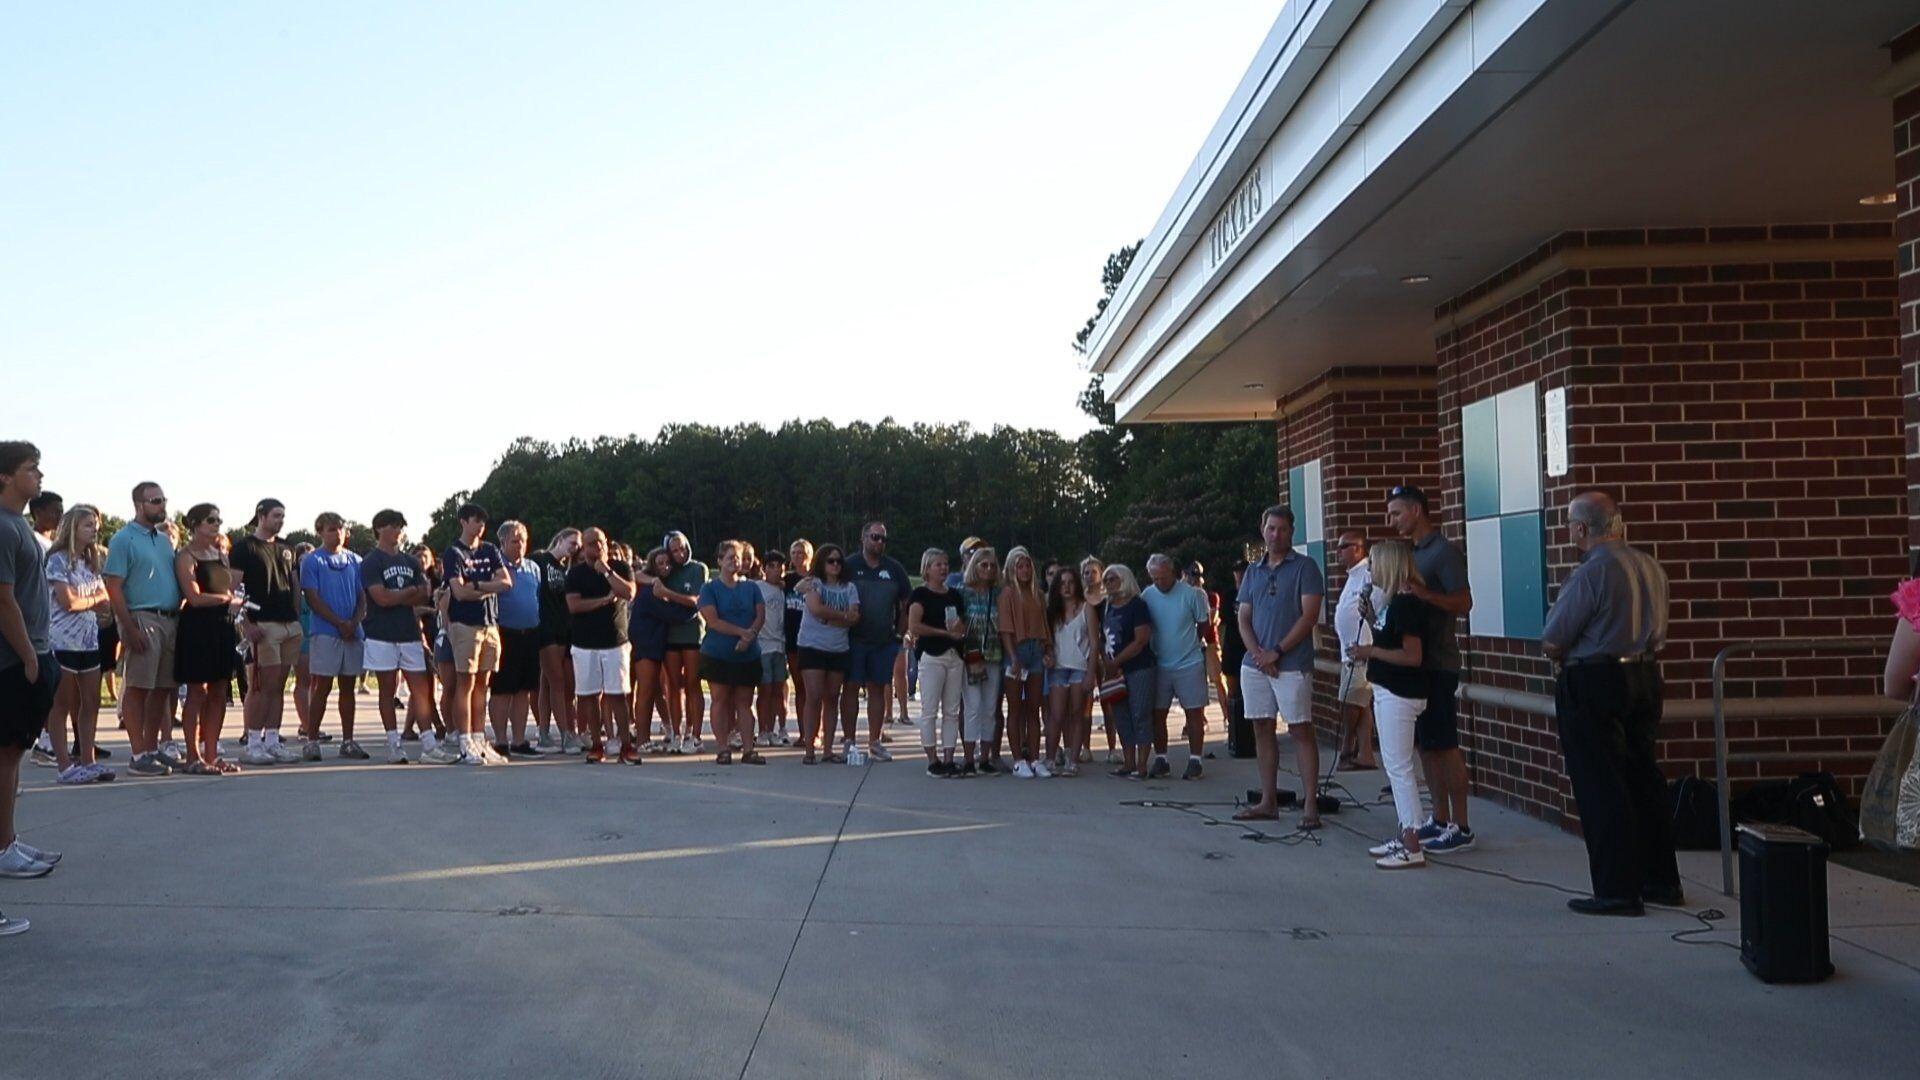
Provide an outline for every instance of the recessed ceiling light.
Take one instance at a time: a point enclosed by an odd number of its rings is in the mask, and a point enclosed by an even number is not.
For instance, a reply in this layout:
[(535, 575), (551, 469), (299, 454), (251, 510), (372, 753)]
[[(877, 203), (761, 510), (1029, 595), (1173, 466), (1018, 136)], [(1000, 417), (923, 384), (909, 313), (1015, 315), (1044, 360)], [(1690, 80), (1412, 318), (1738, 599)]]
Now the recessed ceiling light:
[(1249, 382), (1242, 385), (1244, 390), (1257, 390), (1264, 389), (1265, 385), (1264, 382)]
[(1880, 206), (1891, 205), (1897, 201), (1897, 194), (1893, 192), (1887, 192), (1869, 195), (1858, 199), (1859, 205), (1870, 206)]
[(1431, 279), (1430, 275), (1424, 274), (1412, 274), (1401, 277), (1400, 281), (1404, 284), (1414, 285), (1428, 283)]

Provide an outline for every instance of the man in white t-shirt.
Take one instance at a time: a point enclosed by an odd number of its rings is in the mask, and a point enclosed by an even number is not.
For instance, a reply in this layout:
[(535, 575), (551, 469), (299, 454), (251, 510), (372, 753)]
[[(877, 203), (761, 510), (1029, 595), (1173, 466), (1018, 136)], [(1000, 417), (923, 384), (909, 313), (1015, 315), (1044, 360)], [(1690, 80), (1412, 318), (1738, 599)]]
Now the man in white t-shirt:
[[(1340, 533), (1336, 555), (1347, 575), (1333, 616), (1340, 643), (1340, 655), (1345, 658), (1354, 646), (1372, 643), (1372, 622), (1384, 603), (1371, 581), (1367, 538), (1356, 529)], [(1343, 737), (1336, 768), (1343, 771), (1378, 768), (1372, 749), (1372, 688), (1366, 677), (1365, 663), (1343, 659), (1337, 698), (1341, 704)]]

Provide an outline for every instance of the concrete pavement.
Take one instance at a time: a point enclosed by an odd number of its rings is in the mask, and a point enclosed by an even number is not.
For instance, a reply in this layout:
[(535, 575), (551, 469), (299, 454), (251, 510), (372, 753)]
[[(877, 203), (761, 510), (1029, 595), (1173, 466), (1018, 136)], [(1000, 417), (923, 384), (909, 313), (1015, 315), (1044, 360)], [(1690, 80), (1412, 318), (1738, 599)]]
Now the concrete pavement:
[[(899, 761), (863, 768), (802, 765), (786, 750), (763, 768), (660, 757), (637, 769), (561, 758), (494, 769), (338, 763), (261, 768), (228, 778), (121, 779), (109, 785), (57, 789), (51, 770), (27, 769), (22, 835), (68, 857), (48, 879), (0, 882), (0, 909), (34, 920), (29, 934), (0, 941), (2, 1076), (611, 1076), (892, 1077), (1613, 1076), (1629, 1070), (1698, 1077), (1870, 1075), (1904, 1070), (1920, 995), (1920, 890), (1835, 868), (1830, 880), (1836, 978), (1816, 987), (1767, 987), (1744, 972), (1733, 949), (1670, 940), (1698, 921), (1670, 911), (1635, 920), (1579, 919), (1552, 886), (1582, 889), (1585, 858), (1577, 839), (1485, 803), (1475, 804), (1481, 848), (1424, 871), (1377, 872), (1363, 847), (1391, 830), (1389, 808), (1332, 815), (1319, 841), (1255, 843), (1224, 819), (1253, 766), (1221, 756), (1199, 783), (1113, 781), (1098, 767), (1074, 780), (929, 779), (915, 761), (911, 729), (895, 728)], [(1703, 940), (1737, 942), (1737, 904), (1713, 893), (1714, 856), (1684, 856), (1691, 905), (1727, 911)], [(1366, 794), (1381, 782), (1365, 772), (1347, 781)]]

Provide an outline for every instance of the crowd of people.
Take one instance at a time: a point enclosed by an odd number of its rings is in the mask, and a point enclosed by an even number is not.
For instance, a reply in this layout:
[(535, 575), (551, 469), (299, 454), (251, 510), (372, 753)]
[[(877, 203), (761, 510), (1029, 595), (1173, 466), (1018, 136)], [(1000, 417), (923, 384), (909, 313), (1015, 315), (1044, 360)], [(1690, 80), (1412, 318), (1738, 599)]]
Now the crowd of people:
[[(867, 521), (852, 546), (796, 540), (782, 554), (734, 538), (715, 545), (709, 567), (678, 530), (643, 552), (594, 526), (562, 528), (537, 549), (527, 527), (468, 502), (457, 509), (458, 536), (440, 552), (408, 542), (406, 517), (389, 508), (372, 516), (373, 546), (362, 555), (347, 548), (347, 521), (331, 511), (313, 519), (317, 545), (289, 545), (285, 505), (263, 498), (233, 533), (218, 505), (197, 502), (176, 517), (160, 483), (136, 483), (128, 520), (101, 545), (102, 511), (43, 491), (37, 448), (0, 442), (0, 877), (46, 874), (60, 857), (19, 840), (13, 822), (19, 764), (28, 750), (69, 786), (113, 780), (97, 737), (103, 679), (114, 678), (134, 776), (210, 776), (322, 759), (328, 707), (338, 714), (337, 757), (364, 762), (355, 706), (362, 679), (371, 678), (389, 763), (491, 766), (552, 754), (640, 766), (650, 754), (713, 753), (717, 765), (764, 765), (763, 747), (798, 745), (802, 764), (892, 760), (885, 727), (916, 698), (920, 749), (931, 777), (1072, 777), (1091, 761), (1097, 711), (1112, 777), (1139, 780), (1170, 776), (1169, 719), (1176, 701), (1185, 719), (1184, 780), (1204, 775), (1209, 697), (1236, 704), (1251, 729), (1262, 792), (1236, 819), (1277, 818), (1279, 737), (1290, 732), (1304, 793), (1299, 829), (1321, 828), (1312, 687), (1325, 581), (1320, 565), (1294, 549), (1294, 512), (1279, 504), (1261, 514), (1259, 547), (1234, 566), (1232, 590), (1207, 589), (1204, 567), (1150, 555), (1142, 584), (1131, 567), (1087, 557), (1072, 566), (969, 536), (953, 554), (929, 547), (912, 572), (890, 553), (886, 522)], [(1405, 485), (1387, 493), (1387, 516), (1399, 537), (1372, 544), (1358, 532), (1339, 537), (1345, 584), (1334, 617), (1343, 662), (1337, 697), (1347, 714), (1339, 768), (1371, 756), (1370, 717), (1400, 829), (1369, 852), (1383, 870), (1474, 846), (1455, 709), (1460, 663), (1454, 623), (1471, 608), (1464, 555), (1433, 526), (1422, 491)], [(221, 748), (227, 714), (237, 695), (244, 727), (235, 762)], [(1416, 786), (1416, 754), (1433, 800), (1427, 814)], [(283, 737), (290, 685), (297, 730)]]

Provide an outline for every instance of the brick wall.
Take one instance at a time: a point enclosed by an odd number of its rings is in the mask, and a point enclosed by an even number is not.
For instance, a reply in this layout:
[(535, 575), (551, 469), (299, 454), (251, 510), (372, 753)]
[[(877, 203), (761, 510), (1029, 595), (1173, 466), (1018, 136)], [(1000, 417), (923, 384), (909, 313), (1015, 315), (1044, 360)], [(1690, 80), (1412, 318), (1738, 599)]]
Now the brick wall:
[[(1327, 595), (1322, 617), (1328, 631), (1319, 636), (1319, 655), (1330, 662), (1338, 659), (1337, 640), (1331, 631), (1333, 607), (1345, 578), (1333, 550), (1339, 532), (1357, 527), (1371, 537), (1390, 536), (1385, 526), (1385, 492), (1397, 483), (1409, 482), (1430, 487), (1437, 481), (1438, 435), (1433, 372), (1423, 368), (1347, 367), (1325, 374), (1281, 401), (1277, 437), (1280, 476), (1286, 477), (1289, 469), (1318, 459), (1322, 462), (1323, 536), (1297, 538), (1300, 542), (1315, 538), (1328, 542)], [(1334, 679), (1316, 679), (1315, 717), (1328, 724), (1338, 720)]]
[[(1897, 95), (1893, 103), (1896, 208), (1895, 235), (1898, 252), (1902, 384), (1905, 401), (1905, 443), (1910, 549), (1920, 554), (1920, 84)], [(1920, 27), (1914, 27), (1891, 43), (1892, 60), (1898, 63), (1920, 54)]]
[[(1460, 407), (1528, 381), (1568, 390), (1570, 474), (1544, 480), (1550, 594), (1576, 561), (1564, 538), (1566, 501), (1579, 488), (1599, 485), (1621, 498), (1632, 541), (1651, 550), (1672, 576), (1674, 607), (1665, 665), (1669, 701), (1710, 697), (1710, 660), (1727, 641), (1753, 638), (1885, 634), (1887, 594), (1902, 574), (1907, 531), (1895, 268), (1890, 227), (1865, 224), (1568, 233), (1437, 313), (1459, 323), (1438, 338), (1439, 512), (1448, 537), (1463, 543)], [(1470, 765), (1479, 792), (1557, 821), (1573, 812), (1551, 719), (1470, 701), (1462, 707)], [(1730, 722), (1737, 750), (1807, 751), (1807, 760), (1736, 767), (1736, 776), (1813, 769), (1820, 751), (1877, 748), (1884, 725), (1875, 719), (1790, 719)], [(1730, 697), (1872, 694), (1878, 662), (1764, 659), (1734, 666)], [(1467, 682), (1543, 694), (1551, 692), (1551, 671), (1533, 642), (1466, 636)], [(1647, 264), (1561, 268), (1491, 310), (1473, 311), (1496, 292), (1533, 276), (1557, 254), (1580, 248), (1647, 249)], [(1711, 769), (1711, 720), (1668, 720), (1660, 748), (1671, 772)], [(1689, 261), (1685, 246), (1765, 241), (1763, 261)], [(1885, 238), (1887, 258), (1833, 258), (1833, 243)], [(1865, 763), (1835, 763), (1833, 772), (1858, 773)]]

